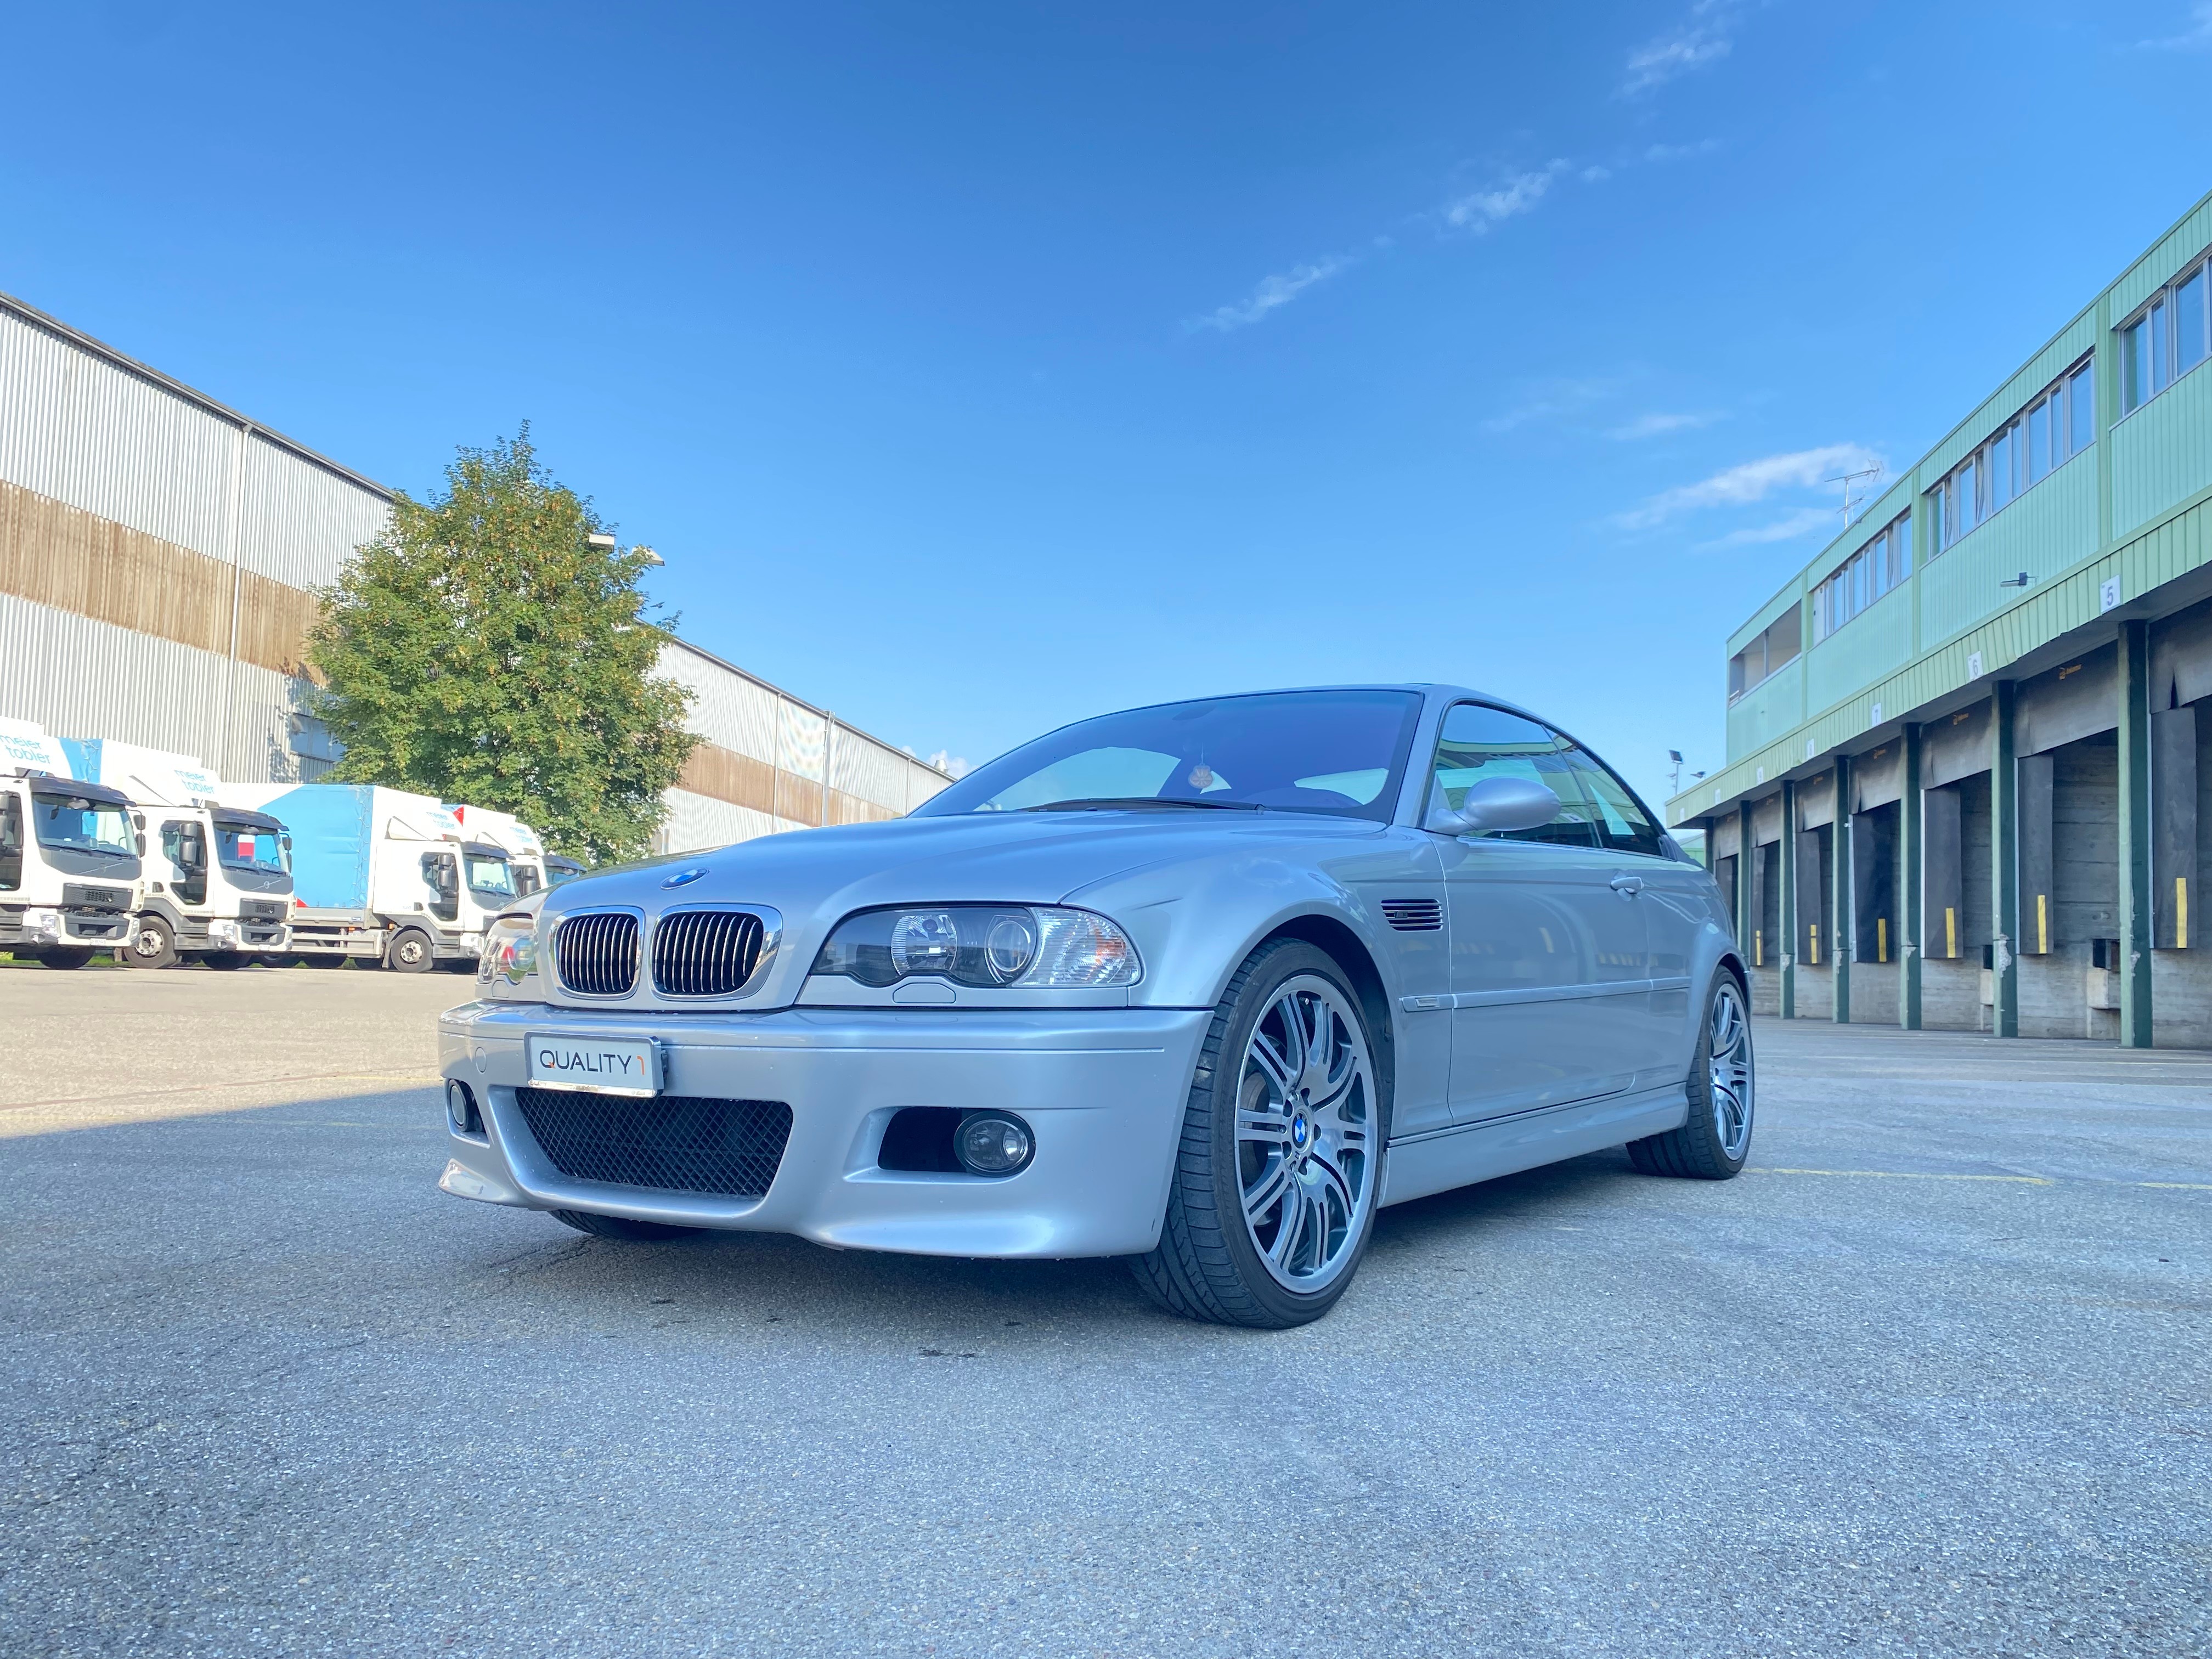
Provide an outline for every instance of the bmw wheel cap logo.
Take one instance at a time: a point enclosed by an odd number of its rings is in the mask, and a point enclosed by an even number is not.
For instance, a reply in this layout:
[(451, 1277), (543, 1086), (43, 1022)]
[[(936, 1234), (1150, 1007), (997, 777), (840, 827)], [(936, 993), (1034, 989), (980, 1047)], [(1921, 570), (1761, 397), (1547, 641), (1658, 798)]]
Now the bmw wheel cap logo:
[(665, 889), (672, 889), (689, 884), (709, 874), (708, 869), (702, 866), (696, 866), (678, 872), (665, 879), (661, 884)]

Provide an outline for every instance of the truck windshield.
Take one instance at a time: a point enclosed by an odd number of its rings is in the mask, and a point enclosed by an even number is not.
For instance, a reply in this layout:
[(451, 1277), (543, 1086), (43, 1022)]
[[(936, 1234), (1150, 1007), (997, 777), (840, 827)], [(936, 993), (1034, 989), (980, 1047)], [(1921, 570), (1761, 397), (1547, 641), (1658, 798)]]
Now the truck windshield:
[(226, 868), (268, 874), (290, 874), (290, 836), (270, 828), (216, 819), (214, 823), (216, 851), (221, 862)]
[(124, 857), (136, 857), (131, 825), (123, 807), (77, 796), (39, 792), (33, 793), (32, 819), (37, 838), (41, 847), (91, 852)]
[(516, 896), (513, 870), (505, 858), (487, 857), (471, 854), (466, 859), (468, 885), (476, 893), (507, 897)]
[(1267, 808), (1389, 821), (1422, 700), (1413, 691), (1346, 690), (1259, 694), (1142, 708), (1079, 722), (1018, 748), (951, 786), (915, 811), (916, 817), (990, 811)]

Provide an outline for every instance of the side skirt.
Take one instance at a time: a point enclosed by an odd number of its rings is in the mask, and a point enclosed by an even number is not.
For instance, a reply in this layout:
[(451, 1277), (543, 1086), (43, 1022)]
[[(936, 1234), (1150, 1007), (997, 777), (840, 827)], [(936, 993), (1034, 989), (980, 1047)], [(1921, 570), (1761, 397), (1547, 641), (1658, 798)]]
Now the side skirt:
[(1389, 1148), (1382, 1204), (1387, 1206), (1600, 1151), (1682, 1126), (1688, 1112), (1686, 1086), (1678, 1084), (1634, 1094), (1557, 1107), (1393, 1140)]

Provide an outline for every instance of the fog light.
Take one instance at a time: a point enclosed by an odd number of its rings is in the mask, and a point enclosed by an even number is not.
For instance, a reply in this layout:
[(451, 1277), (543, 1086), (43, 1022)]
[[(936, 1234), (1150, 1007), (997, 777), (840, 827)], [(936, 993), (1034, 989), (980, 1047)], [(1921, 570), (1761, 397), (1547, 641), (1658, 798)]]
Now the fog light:
[(27, 938), (33, 943), (52, 944), (60, 940), (64, 931), (62, 919), (58, 911), (49, 908), (32, 908), (23, 913), (21, 926)]
[(468, 1085), (456, 1079), (449, 1079), (445, 1086), (449, 1121), (457, 1133), (483, 1134), (483, 1126), (477, 1102)]
[(978, 1113), (963, 1119), (955, 1136), (955, 1153), (963, 1168), (976, 1175), (996, 1176), (1016, 1173), (1030, 1163), (1035, 1147), (1029, 1127), (1017, 1117), (994, 1113)]

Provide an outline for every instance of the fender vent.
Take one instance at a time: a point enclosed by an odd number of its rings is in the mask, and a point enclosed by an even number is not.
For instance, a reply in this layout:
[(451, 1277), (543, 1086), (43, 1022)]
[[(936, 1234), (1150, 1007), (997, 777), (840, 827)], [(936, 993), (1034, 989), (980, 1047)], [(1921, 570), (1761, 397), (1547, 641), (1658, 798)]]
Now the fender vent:
[(1396, 930), (1412, 932), (1440, 930), (1443, 925), (1443, 908), (1440, 901), (1433, 899), (1382, 900), (1381, 908), (1390, 926)]

